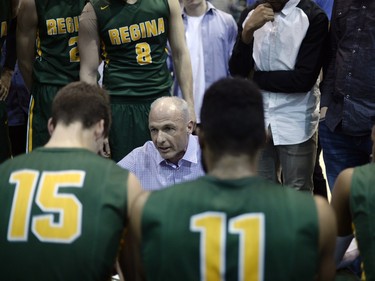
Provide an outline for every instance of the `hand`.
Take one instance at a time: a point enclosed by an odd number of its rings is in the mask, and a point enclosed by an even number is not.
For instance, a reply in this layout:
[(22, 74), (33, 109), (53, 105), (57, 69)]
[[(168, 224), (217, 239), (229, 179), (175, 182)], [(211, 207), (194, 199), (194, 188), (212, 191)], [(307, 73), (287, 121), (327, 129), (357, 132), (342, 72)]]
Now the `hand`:
[(194, 125), (193, 124), (194, 131), (197, 123), (195, 110), (193, 106), (189, 106), (189, 109), (190, 121), (191, 119)]
[(242, 34), (242, 41), (247, 44), (248, 44), (252, 41), (253, 35), (253, 34), (256, 30), (260, 28), (266, 23), (274, 20), (274, 13), (271, 5), (267, 3), (265, 4), (261, 4), (256, 7), (253, 11), (251, 15), (246, 21), (241, 36)]
[(108, 138), (105, 138), (103, 143), (103, 147), (100, 149), (99, 154), (104, 157), (106, 158), (110, 158), (111, 156), (111, 152), (109, 144)]
[(8, 95), (11, 82), (12, 74), (13, 76), (13, 71), (9, 69), (5, 68), (1, 75), (0, 84), (0, 101), (2, 101), (6, 99)]
[(325, 118), (328, 107), (322, 107), (320, 111), (320, 119), (324, 119)]

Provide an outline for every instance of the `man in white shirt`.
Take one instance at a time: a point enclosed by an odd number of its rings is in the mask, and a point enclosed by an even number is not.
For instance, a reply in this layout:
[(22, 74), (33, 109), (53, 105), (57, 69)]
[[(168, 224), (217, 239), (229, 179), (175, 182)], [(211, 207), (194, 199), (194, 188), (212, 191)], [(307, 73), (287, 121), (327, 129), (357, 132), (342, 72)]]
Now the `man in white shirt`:
[[(182, 17), (185, 28), (185, 36), (192, 64), (193, 82), (193, 92), (195, 112), (196, 112), (197, 123), (200, 123), (200, 111), (205, 90), (213, 83), (221, 78), (230, 76), (228, 62), (236, 39), (237, 31), (237, 26), (233, 16), (220, 10), (206, 0), (182, 0), (183, 6)], [(174, 95), (182, 97), (182, 93), (176, 78), (175, 80)]]
[(190, 117), (187, 103), (183, 99), (176, 97), (162, 97), (152, 103), (149, 116), (149, 127), (152, 141), (148, 141), (141, 147), (136, 148), (118, 162), (118, 165), (136, 174), (145, 190), (154, 190), (161, 189), (170, 185), (194, 179), (205, 174), (201, 162), (201, 152), (197, 136), (192, 135), (194, 124)]
[(328, 32), (328, 19), (323, 10), (310, 0), (265, 0), (243, 10), (238, 26), (239, 30), (237, 39), (229, 65), (231, 74), (246, 77), (250, 75), (262, 91), (264, 104), (266, 129), (268, 133), (268, 141), (259, 161), (258, 173), (262, 176), (271, 180), (280, 182), (300, 190), (312, 191), (313, 187), (312, 177), (315, 161), (317, 139), (316, 134), (319, 116), (319, 90), (316, 82), (323, 62), (323, 52)]

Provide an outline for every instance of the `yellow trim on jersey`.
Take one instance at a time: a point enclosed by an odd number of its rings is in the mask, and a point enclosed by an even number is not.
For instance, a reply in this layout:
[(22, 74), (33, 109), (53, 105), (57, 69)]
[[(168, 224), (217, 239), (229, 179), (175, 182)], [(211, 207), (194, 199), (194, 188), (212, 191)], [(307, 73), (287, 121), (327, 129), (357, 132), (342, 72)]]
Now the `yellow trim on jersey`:
[(31, 152), (33, 147), (32, 144), (32, 139), (33, 133), (32, 126), (33, 116), (34, 104), (34, 100), (32, 96), (31, 97), (31, 98), (29, 110), (28, 126), (27, 137), (27, 152)]

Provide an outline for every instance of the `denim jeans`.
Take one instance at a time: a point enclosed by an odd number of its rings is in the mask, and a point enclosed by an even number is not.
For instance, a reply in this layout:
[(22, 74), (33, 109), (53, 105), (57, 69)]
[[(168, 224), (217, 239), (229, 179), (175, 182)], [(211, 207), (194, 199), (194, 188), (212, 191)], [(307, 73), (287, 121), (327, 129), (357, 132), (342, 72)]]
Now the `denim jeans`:
[(319, 124), (319, 137), (322, 148), (324, 161), (326, 169), (326, 173), (329, 186), (332, 191), (336, 178), (341, 171), (345, 169), (366, 164), (370, 162), (370, 156), (372, 152), (372, 147), (371, 134), (363, 136), (353, 136), (347, 135), (341, 132), (332, 132), (326, 125), (323, 119)]
[(315, 163), (317, 147), (317, 137), (316, 132), (312, 137), (303, 143), (290, 145), (274, 145), (272, 138), (268, 141), (265, 147), (261, 152), (258, 164), (258, 174), (262, 177), (278, 183), (292, 187), (298, 190), (313, 192), (313, 175)]

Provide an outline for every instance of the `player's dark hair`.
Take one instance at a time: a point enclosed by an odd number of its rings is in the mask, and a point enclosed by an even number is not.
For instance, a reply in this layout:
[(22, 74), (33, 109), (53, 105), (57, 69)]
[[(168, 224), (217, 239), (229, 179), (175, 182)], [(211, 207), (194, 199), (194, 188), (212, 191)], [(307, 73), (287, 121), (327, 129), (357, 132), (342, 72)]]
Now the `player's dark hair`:
[(91, 85), (84, 82), (73, 82), (60, 89), (53, 101), (52, 108), (52, 123), (55, 127), (57, 123), (62, 123), (68, 125), (76, 121), (83, 123), (83, 128), (87, 129), (91, 127), (102, 119), (104, 120), (104, 136), (107, 137), (108, 135), (111, 122), (111, 113), (108, 93), (103, 89), (96, 85)]
[(248, 80), (240, 78), (224, 78), (211, 85), (205, 93), (201, 110), (201, 121), (200, 126), (203, 132), (206, 142), (216, 155), (221, 155), (227, 153), (238, 155), (244, 153), (254, 156), (258, 150), (262, 147), (265, 141), (266, 137), (262, 94), (254, 83)]

